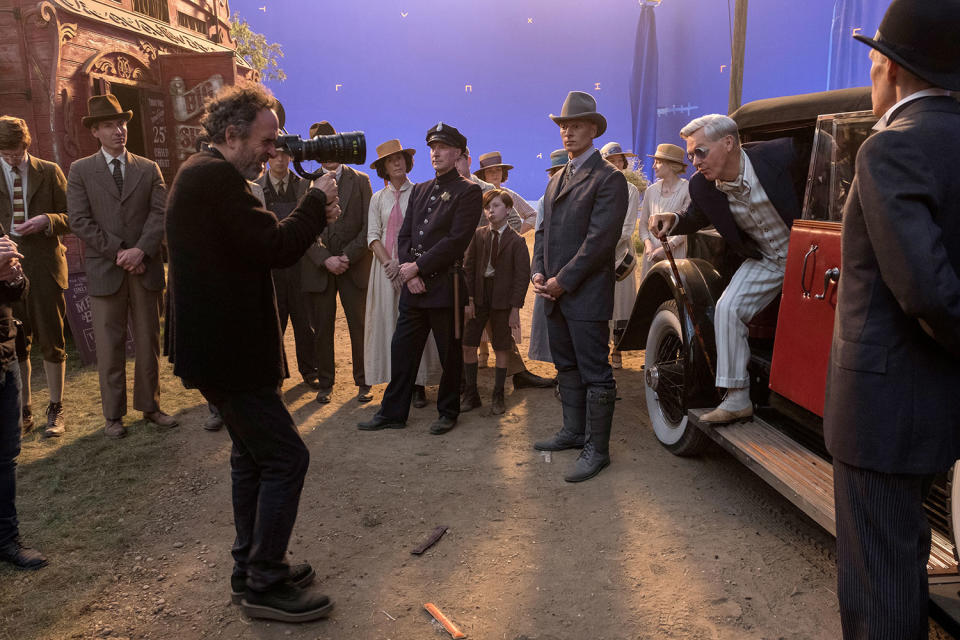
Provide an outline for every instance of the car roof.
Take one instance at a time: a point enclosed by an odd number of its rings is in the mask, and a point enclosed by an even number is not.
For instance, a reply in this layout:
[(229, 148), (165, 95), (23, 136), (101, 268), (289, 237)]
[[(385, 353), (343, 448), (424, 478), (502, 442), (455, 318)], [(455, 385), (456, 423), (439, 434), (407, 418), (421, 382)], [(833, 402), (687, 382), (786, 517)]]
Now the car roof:
[(757, 100), (745, 104), (732, 113), (731, 117), (742, 131), (773, 129), (788, 129), (798, 125), (813, 124), (819, 115), (866, 110), (871, 110), (870, 87), (851, 88)]

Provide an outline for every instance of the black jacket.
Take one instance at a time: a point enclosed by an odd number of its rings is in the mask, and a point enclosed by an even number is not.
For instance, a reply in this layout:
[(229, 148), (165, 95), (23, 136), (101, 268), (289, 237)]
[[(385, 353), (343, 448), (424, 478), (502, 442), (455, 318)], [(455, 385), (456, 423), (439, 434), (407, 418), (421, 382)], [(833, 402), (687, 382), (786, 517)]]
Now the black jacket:
[(168, 343), (175, 373), (188, 385), (235, 391), (279, 386), (284, 374), (282, 341), (270, 268), (294, 265), (325, 226), (325, 195), (312, 188), (289, 216), (278, 222), (276, 216), (262, 207), (244, 178), (217, 150), (212, 149), (194, 154), (181, 167), (170, 190), (166, 215), (166, 230), (170, 254), (171, 312), (167, 320)]
[[(774, 140), (745, 145), (744, 150), (751, 162), (758, 179), (773, 206), (789, 229), (794, 219), (800, 217), (807, 163), (796, 151), (793, 141), (787, 137)], [(686, 235), (712, 224), (732, 249), (744, 257), (759, 259), (762, 254), (749, 237), (741, 233), (732, 216), (727, 195), (717, 189), (714, 182), (706, 180), (698, 171), (689, 181), (690, 204), (687, 210), (679, 216), (678, 224), (672, 230), (671, 235)]]
[(948, 97), (927, 97), (908, 103), (887, 128), (866, 139), (857, 156), (855, 176), (843, 214), (842, 263), (824, 414), (825, 440), (831, 455), (847, 464), (886, 473), (927, 474), (946, 470), (960, 455), (960, 181), (956, 177), (960, 148), (953, 143), (960, 128), (960, 104)]
[(16, 327), (12, 312), (11, 303), (19, 301), (26, 296), (28, 289), (28, 280), (25, 278), (15, 286), (5, 282), (0, 282), (0, 365), (5, 365), (17, 359), (16, 346)]

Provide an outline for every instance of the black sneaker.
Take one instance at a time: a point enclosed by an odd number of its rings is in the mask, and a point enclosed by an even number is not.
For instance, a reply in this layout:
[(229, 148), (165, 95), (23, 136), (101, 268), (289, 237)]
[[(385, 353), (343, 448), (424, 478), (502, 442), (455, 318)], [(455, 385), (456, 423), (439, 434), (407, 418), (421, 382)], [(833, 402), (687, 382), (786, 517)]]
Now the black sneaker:
[(326, 617), (333, 608), (333, 602), (326, 596), (294, 585), (287, 580), (273, 586), (264, 592), (247, 589), (241, 603), (243, 610), (249, 617), (293, 623), (307, 622)]
[(16, 568), (22, 570), (36, 570), (47, 566), (48, 562), (45, 556), (38, 551), (23, 545), (18, 536), (0, 546), (0, 561), (10, 563)]
[[(316, 572), (309, 563), (301, 563), (290, 567), (289, 580), (292, 584), (300, 588), (304, 588), (312, 583), (316, 576)], [(246, 576), (242, 575), (232, 575), (230, 579), (231, 589), (231, 603), (237, 605), (241, 604), (244, 595), (246, 591)]]

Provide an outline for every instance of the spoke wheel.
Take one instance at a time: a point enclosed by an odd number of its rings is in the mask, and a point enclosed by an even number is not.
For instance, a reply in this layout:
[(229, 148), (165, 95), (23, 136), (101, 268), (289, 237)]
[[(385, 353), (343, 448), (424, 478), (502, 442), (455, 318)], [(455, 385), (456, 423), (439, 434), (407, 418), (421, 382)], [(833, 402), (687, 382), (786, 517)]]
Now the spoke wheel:
[(645, 393), (649, 419), (659, 443), (676, 455), (685, 456), (694, 455), (702, 451), (709, 441), (705, 434), (689, 423), (685, 398), (684, 379), (689, 366), (688, 347), (684, 342), (677, 305), (674, 299), (659, 305), (648, 333), (645, 356)]

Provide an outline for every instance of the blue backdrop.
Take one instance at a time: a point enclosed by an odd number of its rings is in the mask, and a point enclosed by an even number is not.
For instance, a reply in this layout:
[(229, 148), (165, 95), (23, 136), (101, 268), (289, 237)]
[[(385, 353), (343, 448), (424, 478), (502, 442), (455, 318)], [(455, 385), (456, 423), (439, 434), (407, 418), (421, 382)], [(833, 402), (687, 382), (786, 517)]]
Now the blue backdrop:
[[(657, 75), (655, 96), (650, 83), (643, 82), (644, 100), (631, 102), (639, 17), (644, 8), (638, 0), (486, 0), (477, 3), (464, 0), (233, 0), (230, 8), (248, 20), (254, 30), (283, 45), (286, 81), (267, 83), (285, 106), (289, 131), (305, 135), (310, 123), (326, 118), (340, 131), (359, 129), (367, 132), (371, 160), (375, 145), (394, 136), (419, 150), (411, 178), (416, 182), (432, 176), (423, 136), (439, 119), (458, 127), (468, 138), (475, 163), (481, 153), (500, 149), (506, 162), (515, 165), (506, 184), (529, 199), (539, 198), (545, 185), (549, 152), (561, 146), (558, 128), (547, 116), (559, 111), (566, 93), (573, 89), (593, 92), (610, 127), (597, 146), (614, 139), (642, 154), (653, 153), (657, 142), (681, 143), (677, 132), (689, 120), (705, 113), (726, 112), (729, 82), (731, 18), (726, 1), (666, 0), (654, 8)], [(874, 34), (887, 4), (886, 0), (808, 0), (802, 3), (752, 0), (749, 7), (743, 101), (868, 83), (867, 47), (851, 39), (853, 28)], [(633, 125), (640, 103), (656, 104), (656, 124), (633, 136)]]

